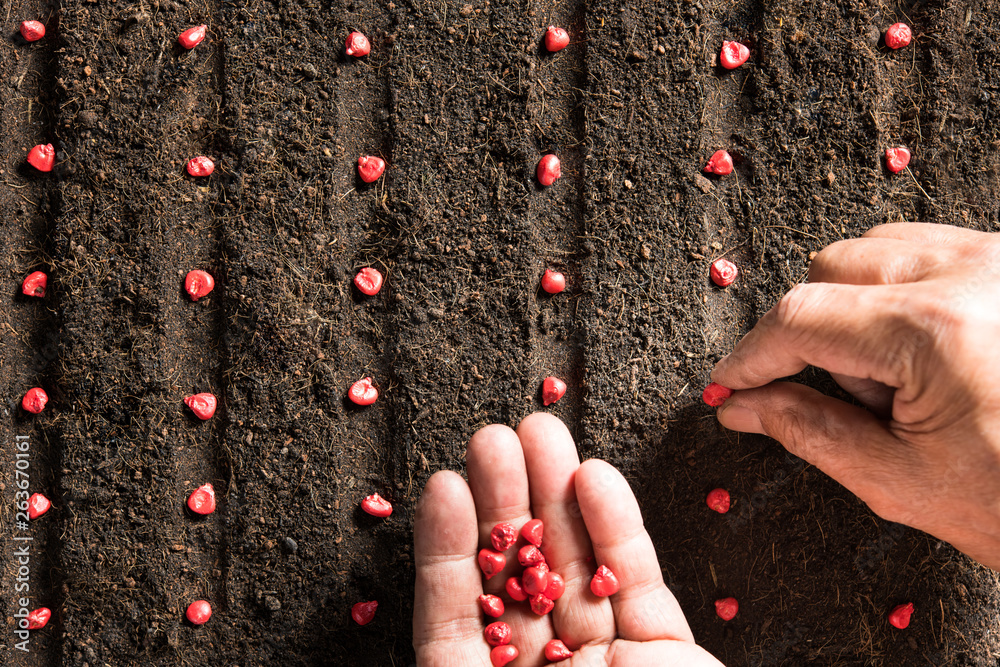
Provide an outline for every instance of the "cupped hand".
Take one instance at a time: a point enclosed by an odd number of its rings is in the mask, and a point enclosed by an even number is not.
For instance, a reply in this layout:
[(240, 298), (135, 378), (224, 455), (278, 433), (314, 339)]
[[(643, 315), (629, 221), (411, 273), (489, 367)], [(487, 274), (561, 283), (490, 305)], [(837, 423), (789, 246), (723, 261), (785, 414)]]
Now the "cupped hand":
[[(615, 468), (598, 459), (580, 463), (571, 435), (559, 419), (541, 412), (525, 419), (515, 432), (504, 426), (488, 426), (475, 433), (467, 451), (468, 485), (456, 472), (438, 472), (429, 480), (418, 505), (415, 522), (416, 581), (413, 630), (418, 666), (490, 666), (490, 647), (482, 636), (486, 623), (499, 619), (511, 625), (512, 643), (521, 652), (511, 667), (545, 665), (544, 646), (552, 638), (561, 638), (575, 655), (559, 664), (573, 667), (617, 665), (684, 665), (692, 667), (719, 667), (720, 663), (696, 645), (680, 607), (663, 582), (657, 556), (628, 483)], [(490, 546), (489, 533), (495, 524), (506, 521), (519, 528), (533, 517), (544, 522), (542, 549), (551, 568), (565, 578), (566, 590), (550, 614), (537, 617), (525, 602), (513, 602), (503, 590), (506, 579), (521, 571), (515, 547), (507, 551), (507, 568), (487, 582), (475, 560), (479, 549)], [(609, 598), (596, 597), (589, 589), (590, 581), (598, 564), (607, 565), (619, 578), (621, 590)], [(500, 619), (484, 618), (477, 599), (483, 592), (501, 596), (507, 609)]]
[[(767, 434), (847, 487), (882, 517), (926, 531), (994, 569), (1000, 569), (1000, 257), (1000, 236), (943, 225), (903, 223), (876, 227), (860, 238), (835, 243), (821, 251), (810, 266), (810, 282), (793, 288), (715, 368), (711, 380), (738, 391), (719, 409), (718, 418), (725, 427), (740, 431)], [(824, 368), (867, 408), (835, 400), (803, 385), (774, 381), (797, 373), (809, 365)]]

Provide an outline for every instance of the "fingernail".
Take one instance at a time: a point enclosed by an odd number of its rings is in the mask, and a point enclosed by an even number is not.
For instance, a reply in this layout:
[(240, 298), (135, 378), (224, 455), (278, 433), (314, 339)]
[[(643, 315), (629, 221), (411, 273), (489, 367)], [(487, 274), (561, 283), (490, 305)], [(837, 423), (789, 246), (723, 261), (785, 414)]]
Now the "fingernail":
[(717, 412), (717, 417), (720, 423), (725, 427), (731, 430), (749, 433), (763, 434), (764, 432), (761, 422), (757, 414), (752, 410), (741, 405), (734, 405), (728, 402), (722, 405)]

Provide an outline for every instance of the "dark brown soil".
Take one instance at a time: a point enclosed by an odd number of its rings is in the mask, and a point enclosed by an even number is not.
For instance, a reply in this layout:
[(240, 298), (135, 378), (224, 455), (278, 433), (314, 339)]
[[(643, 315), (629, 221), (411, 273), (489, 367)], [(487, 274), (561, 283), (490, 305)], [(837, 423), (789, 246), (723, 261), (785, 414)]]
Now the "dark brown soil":
[[(478, 2), (407, 0), (272, 0), (268, 2), (84, 0), (59, 6), (16, 0), (8, 6), (0, 88), (6, 124), (3, 135), (0, 370), (4, 524), (15, 536), (15, 436), (30, 436), (32, 489), (53, 498), (53, 510), (31, 525), (30, 603), (54, 609), (50, 626), (32, 634), (28, 654), (14, 648), (17, 559), (6, 549), (0, 578), (0, 606), (7, 619), (4, 665), (402, 665), (411, 664), (412, 508), (427, 477), (438, 468), (463, 469), (464, 442), (482, 424), (516, 422), (541, 407), (539, 382), (550, 373), (566, 379), (570, 391), (551, 411), (569, 423), (584, 456), (603, 457), (622, 469), (636, 488), (664, 570), (700, 642), (728, 665), (1000, 665), (999, 577), (927, 535), (880, 520), (849, 493), (772, 442), (723, 431), (699, 397), (712, 365), (788, 288), (805, 279), (810, 253), (882, 222), (922, 220), (1000, 231), (998, 118), (1000, 19), (988, 2), (828, 0)], [(208, 480), (218, 490), (219, 511), (196, 521), (182, 510), (187, 493)], [(209, 270), (218, 282), (212, 295), (192, 304), (182, 292), (183, 275), (193, 267)], [(738, 283), (723, 292), (708, 282), (708, 263), (723, 254), (743, 267)], [(344, 399), (349, 384), (372, 375), (383, 392), (375, 406), (358, 410)], [(729, 73), (714, 62), (723, 38), (751, 45), (750, 63)], [(737, 161), (732, 177), (705, 180), (698, 170), (718, 147), (728, 147)], [(381, 294), (365, 298), (350, 285), (355, 270), (368, 264), (388, 275)], [(23, 162), (31, 145), (50, 142), (58, 147), (56, 170), (43, 176)], [(564, 178), (545, 190), (534, 181), (535, 163), (548, 151), (562, 158)], [(220, 396), (218, 415), (200, 423), (181, 400), (201, 390)], [(899, 19), (913, 25), (914, 46), (893, 52), (880, 41), (883, 29)], [(354, 165), (361, 154), (382, 155), (390, 168), (373, 186), (358, 180)], [(912, 148), (910, 169), (896, 177), (882, 168), (881, 153), (893, 144)], [(568, 27), (573, 43), (557, 55), (544, 54), (540, 40), (549, 23)], [(44, 301), (19, 295), (20, 280), (35, 268), (52, 274)], [(395, 503), (393, 517), (378, 521), (359, 511), (359, 500), (375, 491)], [(52, 396), (46, 412), (33, 418), (18, 407), (23, 392), (38, 384)], [(200, 629), (182, 621), (186, 604), (200, 596), (213, 602), (214, 617)], [(371, 37), (372, 54), (358, 61), (343, 55), (343, 39), (354, 28)], [(536, 288), (547, 266), (569, 275), (568, 292), (549, 297)], [(703, 498), (715, 486), (729, 487), (735, 503), (727, 516), (712, 515)], [(209, 24), (207, 41), (189, 53), (175, 45), (176, 34), (197, 23)], [(187, 159), (201, 153), (217, 161), (215, 175), (196, 181), (182, 171)], [(907, 632), (887, 626), (887, 610), (907, 600), (918, 609)], [(31, 46), (14, 34), (21, 19), (44, 19), (49, 35)], [(378, 599), (376, 621), (361, 629), (348, 616), (353, 602)], [(738, 596), (741, 613), (727, 625), (714, 616), (713, 599)], [(806, 373), (807, 383), (835, 391), (823, 373)]]

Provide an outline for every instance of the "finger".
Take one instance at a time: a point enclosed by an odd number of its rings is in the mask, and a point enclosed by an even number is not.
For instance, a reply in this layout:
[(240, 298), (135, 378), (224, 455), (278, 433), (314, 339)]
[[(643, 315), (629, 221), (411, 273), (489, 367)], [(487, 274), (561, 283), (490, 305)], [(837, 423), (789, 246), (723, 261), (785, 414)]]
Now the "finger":
[[(723, 667), (721, 663), (704, 649), (697, 645), (686, 641), (661, 640), (649, 642), (617, 641), (612, 645), (611, 650), (606, 657), (607, 664), (616, 665), (674, 665), (688, 667)], [(584, 660), (583, 665), (591, 664)], [(605, 664), (603, 661), (595, 664)]]
[(869, 378), (892, 387), (900, 387), (911, 367), (910, 363), (917, 349), (926, 343), (926, 336), (910, 324), (918, 315), (907, 299), (908, 291), (890, 287), (842, 285), (830, 283), (797, 285), (780, 300), (736, 346), (732, 353), (718, 362), (711, 376), (714, 382), (733, 389), (743, 389), (762, 386), (776, 379), (791, 376), (812, 365), (843, 375)]
[(834, 380), (844, 389), (880, 418), (890, 418), (895, 392), (893, 388), (866, 378), (858, 378), (837, 374), (831, 374)]
[(633, 641), (648, 641), (666, 639), (694, 642), (693, 636), (677, 601), (664, 584), (656, 552), (651, 540), (644, 528), (639, 506), (627, 482), (615, 468), (603, 461), (592, 459), (582, 464), (576, 475), (576, 490), (582, 514), (592, 541), (596, 565), (606, 565), (619, 578), (620, 590), (611, 599), (619, 638)]
[(825, 282), (865, 285), (894, 284), (919, 281), (927, 276), (941, 261), (938, 248), (892, 238), (861, 238), (841, 241), (828, 246), (819, 252), (810, 264), (809, 273), (810, 283)]
[(614, 618), (610, 603), (590, 595), (589, 583), (593, 570), (591, 545), (577, 500), (574, 482), (580, 462), (571, 434), (560, 419), (546, 413), (536, 413), (523, 420), (517, 430), (524, 452), (530, 485), (532, 513), (544, 523), (542, 548), (551, 570), (563, 576), (566, 584), (566, 592), (556, 605), (553, 614), (555, 634), (572, 647), (590, 643), (610, 642), (614, 637)]
[(445, 471), (434, 474), (427, 483), (417, 508), (414, 526), (414, 551), (416, 571), (413, 624), (413, 641), (419, 664), (488, 665), (488, 652), (483, 649), (482, 635), (483, 627), (478, 607), (474, 602), (481, 593), (481, 579), (475, 558), (478, 542), (475, 508), (469, 488), (459, 474)]
[(983, 232), (966, 229), (950, 225), (931, 223), (904, 222), (884, 224), (874, 227), (865, 232), (863, 237), (870, 238), (896, 239), (926, 245), (945, 245), (964, 242), (974, 242), (988, 235)]
[(718, 410), (718, 419), (723, 426), (732, 430), (765, 434), (777, 440), (789, 451), (815, 466), (850, 490), (882, 517), (893, 521), (913, 524), (908, 507), (894, 499), (903, 495), (892, 493), (899, 480), (914, 479), (915, 473), (907, 473), (919, 459), (906, 444), (889, 431), (886, 423), (879, 420), (867, 410), (824, 395), (814, 389), (794, 383), (775, 382), (764, 387), (737, 392)]

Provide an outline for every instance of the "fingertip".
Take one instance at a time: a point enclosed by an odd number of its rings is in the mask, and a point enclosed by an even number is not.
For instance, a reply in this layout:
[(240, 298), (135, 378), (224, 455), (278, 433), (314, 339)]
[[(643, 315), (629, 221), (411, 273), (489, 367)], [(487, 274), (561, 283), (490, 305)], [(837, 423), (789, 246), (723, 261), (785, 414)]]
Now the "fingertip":
[(422, 557), (431, 557), (442, 554), (474, 553), (478, 543), (475, 507), (469, 487), (461, 475), (452, 471), (438, 471), (428, 480), (416, 508), (414, 532), (415, 553), (418, 564)]
[(747, 433), (764, 434), (760, 418), (754, 410), (740, 402), (735, 395), (727, 400), (717, 411), (717, 418), (721, 425), (730, 430)]
[(536, 433), (561, 436), (564, 435), (569, 435), (569, 431), (565, 424), (558, 417), (546, 412), (536, 412), (523, 419), (517, 427), (517, 432), (519, 436), (523, 437), (525, 433)]

